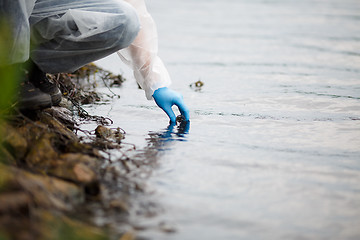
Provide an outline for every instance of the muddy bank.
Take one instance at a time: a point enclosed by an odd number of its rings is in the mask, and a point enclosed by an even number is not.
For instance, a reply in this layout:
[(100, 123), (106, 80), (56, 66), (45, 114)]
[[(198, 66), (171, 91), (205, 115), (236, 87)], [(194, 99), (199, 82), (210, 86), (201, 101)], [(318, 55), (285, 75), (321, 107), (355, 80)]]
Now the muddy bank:
[[(125, 131), (119, 127), (111, 128), (112, 120), (101, 116), (92, 116), (82, 109), (81, 104), (91, 104), (100, 100), (105, 97), (95, 91), (98, 84), (109, 87), (109, 92), (106, 97), (119, 97), (111, 91), (110, 87), (119, 87), (124, 79), (120, 76), (115, 76), (93, 65), (88, 65), (73, 74), (67, 74), (49, 75), (48, 77), (59, 85), (63, 94), (61, 106), (34, 112), (20, 112), (15, 110), (13, 114), (6, 116), (6, 122), (0, 126), (1, 139), (0, 152), (0, 239), (131, 239), (135, 239), (136, 228), (128, 223), (127, 219), (132, 206), (130, 194), (143, 191), (141, 184), (135, 180), (129, 179), (126, 175), (131, 170), (132, 162), (126, 155), (116, 160), (122, 163), (123, 169), (106, 169), (106, 163), (113, 160), (108, 150), (122, 149), (122, 141), (125, 137)], [(110, 214), (117, 217), (117, 226), (115, 230), (110, 226), (95, 223), (95, 212), (99, 212), (103, 215)], [(82, 130), (78, 126), (78, 121), (97, 121), (98, 127), (91, 132)], [(122, 183), (121, 188), (114, 186), (120, 179)]]

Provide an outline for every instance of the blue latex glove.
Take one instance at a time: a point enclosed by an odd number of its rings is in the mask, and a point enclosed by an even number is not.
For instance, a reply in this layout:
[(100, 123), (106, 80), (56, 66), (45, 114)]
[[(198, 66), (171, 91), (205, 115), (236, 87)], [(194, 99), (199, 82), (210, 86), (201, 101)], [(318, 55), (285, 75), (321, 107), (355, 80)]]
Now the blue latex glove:
[(167, 114), (170, 119), (171, 122), (176, 122), (176, 117), (171, 107), (175, 104), (179, 109), (180, 113), (184, 116), (186, 121), (189, 121), (189, 111), (183, 100), (183, 99), (182, 95), (166, 87), (165, 87), (157, 89), (154, 93), (153, 97), (157, 105)]

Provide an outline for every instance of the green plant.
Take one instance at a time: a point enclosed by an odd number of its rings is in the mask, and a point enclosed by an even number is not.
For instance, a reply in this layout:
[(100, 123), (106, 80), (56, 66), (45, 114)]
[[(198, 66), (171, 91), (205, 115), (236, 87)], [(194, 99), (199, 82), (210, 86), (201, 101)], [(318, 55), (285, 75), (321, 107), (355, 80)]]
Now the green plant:
[(14, 64), (10, 64), (10, 58), (12, 43), (12, 38), (10, 32), (9, 25), (4, 22), (0, 20), (0, 117), (3, 118), (3, 115), (6, 114), (14, 100), (16, 95), (15, 93), (18, 83), (19, 73), (18, 69), (18, 65)]
[[(3, 124), (5, 120), (5, 116), (8, 115), (16, 98), (16, 89), (18, 85), (19, 73), (18, 65), (14, 64), (10, 64), (10, 57), (12, 44), (12, 40), (10, 28), (6, 21), (0, 19), (0, 148), (1, 146), (3, 137), (2, 128)], [(1, 163), (3, 158), (1, 155), (1, 150), (0, 152), (0, 161)]]
[(0, 240), (7, 240), (11, 238), (0, 231)]

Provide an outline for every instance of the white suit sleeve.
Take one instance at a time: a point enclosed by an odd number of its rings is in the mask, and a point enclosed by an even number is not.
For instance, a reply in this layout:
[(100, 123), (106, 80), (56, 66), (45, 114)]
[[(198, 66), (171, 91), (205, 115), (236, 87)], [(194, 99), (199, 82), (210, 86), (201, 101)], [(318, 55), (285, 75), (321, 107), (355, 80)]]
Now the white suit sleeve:
[(136, 10), (138, 14), (140, 23), (140, 30), (137, 36), (131, 45), (128, 47), (119, 51), (118, 54), (122, 60), (132, 68), (134, 72), (134, 76), (141, 88), (145, 90), (146, 97), (150, 100), (155, 90), (162, 87), (170, 86), (171, 80), (167, 70), (162, 61), (158, 56), (158, 39), (156, 25), (153, 19), (147, 10), (144, 0), (124, 0), (133, 6)]

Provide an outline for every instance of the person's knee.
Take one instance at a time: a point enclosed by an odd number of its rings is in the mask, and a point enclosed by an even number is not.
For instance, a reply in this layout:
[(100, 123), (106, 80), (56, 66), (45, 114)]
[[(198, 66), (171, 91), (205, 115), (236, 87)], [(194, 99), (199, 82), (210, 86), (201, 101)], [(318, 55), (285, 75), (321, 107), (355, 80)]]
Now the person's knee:
[(59, 32), (54, 31), (53, 39), (45, 38), (41, 38), (37, 47), (32, 50), (32, 59), (40, 66), (42, 70), (51, 73), (66, 72), (70, 72), (88, 63), (107, 56), (121, 49), (128, 47), (134, 40), (139, 32), (140, 26), (139, 20), (135, 9), (129, 4), (123, 1), (115, 0), (102, 0), (102, 7), (95, 8), (94, 6), (68, 9), (59, 20), (58, 16), (54, 17), (50, 16), (32, 26), (33, 31), (40, 31), (39, 37), (48, 34), (48, 29), (60, 30), (60, 34), (56, 34)]
[(118, 37), (117, 41), (119, 45), (120, 48), (124, 48), (130, 45), (136, 37), (140, 29), (140, 25), (138, 16), (136, 11), (131, 5), (126, 3), (127, 2), (121, 2), (123, 3), (119, 6), (121, 9), (121, 13), (119, 17), (119, 23), (117, 32), (116, 36)]

